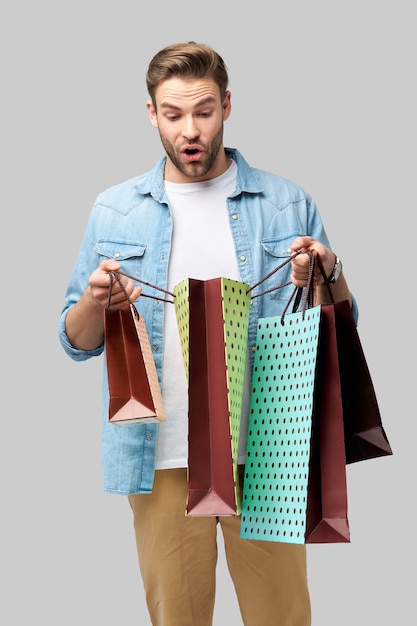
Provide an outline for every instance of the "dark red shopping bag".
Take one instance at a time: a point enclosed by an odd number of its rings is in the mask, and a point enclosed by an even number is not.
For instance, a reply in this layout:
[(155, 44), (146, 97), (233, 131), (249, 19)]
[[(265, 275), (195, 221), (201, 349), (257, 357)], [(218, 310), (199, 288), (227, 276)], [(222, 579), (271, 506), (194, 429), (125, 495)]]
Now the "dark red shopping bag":
[(310, 460), (307, 499), (305, 543), (327, 543), (350, 542), (350, 535), (348, 517), (348, 507), (344, 429), (344, 420), (335, 317), (334, 305), (323, 305), (321, 309), (318, 349), (316, 367), (310, 451)]
[[(109, 305), (104, 311), (104, 322), (105, 348), (109, 393), (109, 422), (119, 425), (125, 425), (146, 422), (162, 422), (166, 420), (160, 385), (144, 319), (126, 294), (120, 275), (126, 276), (131, 279), (173, 296), (170, 292), (120, 271), (110, 273), (109, 298)], [(131, 305), (127, 308), (118, 310), (109, 308), (113, 289), (116, 280)], [(141, 294), (141, 296), (171, 302), (155, 295)]]
[(247, 284), (224, 278), (216, 278), (209, 280), (186, 279), (174, 288), (176, 310), (188, 382), (189, 410), (188, 463), (188, 496), (186, 508), (187, 515), (238, 515), (241, 509), (241, 500), (237, 462), (244, 375), (246, 363), (247, 338), (250, 298)]
[(384, 428), (373, 383), (356, 326), (352, 314), (350, 305), (346, 300), (334, 304), (335, 321), (336, 329), (344, 420), (346, 463), (350, 463), (379, 457), (392, 455), (393, 453)]
[(160, 387), (144, 319), (138, 312), (132, 303), (129, 308), (122, 310), (105, 309), (105, 345), (109, 394), (109, 422), (119, 425), (124, 425), (145, 422), (161, 422), (166, 420)]

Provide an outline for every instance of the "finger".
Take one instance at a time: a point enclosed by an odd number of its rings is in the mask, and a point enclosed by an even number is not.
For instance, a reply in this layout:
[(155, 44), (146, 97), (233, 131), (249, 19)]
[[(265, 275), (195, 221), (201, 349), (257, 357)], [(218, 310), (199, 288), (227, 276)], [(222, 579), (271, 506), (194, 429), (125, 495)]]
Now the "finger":
[(314, 240), (309, 236), (299, 236), (293, 241), (289, 249), (294, 252), (301, 251), (305, 251), (311, 245)]
[(117, 261), (113, 259), (106, 259), (100, 262), (98, 269), (106, 272), (113, 271), (117, 271), (121, 268), (121, 264)]
[(142, 286), (139, 285), (134, 288), (130, 296), (131, 303), (137, 301), (142, 291)]

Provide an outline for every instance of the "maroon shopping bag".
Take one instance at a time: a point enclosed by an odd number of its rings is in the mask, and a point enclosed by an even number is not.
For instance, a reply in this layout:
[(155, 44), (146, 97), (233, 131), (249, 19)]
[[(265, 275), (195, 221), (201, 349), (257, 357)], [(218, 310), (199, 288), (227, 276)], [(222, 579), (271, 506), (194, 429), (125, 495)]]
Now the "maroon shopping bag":
[(349, 302), (346, 300), (321, 307), (321, 319), (319, 349), (317, 365), (311, 452), (312, 456), (308, 492), (306, 543), (342, 540), (349, 541), (349, 530), (347, 514), (347, 494), (345, 484), (345, 471), (339, 460), (344, 458), (344, 464), (392, 455), (392, 450), (384, 429), (374, 387)]
[(239, 515), (241, 508), (241, 498), (238, 471), (238, 451), (244, 375), (246, 363), (247, 339), (250, 298), (247, 293), (248, 286), (240, 282), (224, 278), (216, 278), (209, 280), (186, 279), (174, 288), (176, 312), (183, 350), (184, 362), (188, 378), (188, 396), (189, 400), (188, 417), (189, 428), (188, 441), (188, 492), (186, 511), (187, 515)]
[(344, 431), (344, 419), (335, 316), (334, 305), (323, 305), (321, 309), (313, 407), (309, 473), (307, 492), (305, 543), (327, 543), (350, 542), (350, 535), (348, 516), (348, 504)]
[(160, 387), (144, 319), (132, 303), (129, 308), (122, 310), (105, 309), (105, 346), (109, 394), (109, 422), (118, 425), (125, 425), (146, 422), (162, 422), (166, 420)]
[[(120, 271), (109, 272), (110, 281), (107, 307), (104, 311), (104, 333), (109, 395), (109, 422), (120, 426), (145, 422), (162, 422), (166, 420), (160, 385), (144, 319), (130, 300), (121, 280), (121, 275), (150, 287), (156, 291), (173, 296), (173, 294), (160, 287)], [(128, 308), (117, 310), (110, 308), (113, 287), (116, 281), (130, 304)], [(149, 297), (154, 299), (173, 303), (173, 300), (153, 294), (141, 293), (141, 297)]]
[(360, 339), (358, 331), (353, 318), (350, 305), (346, 300), (334, 304), (335, 323), (336, 329), (344, 420), (346, 463), (350, 463), (394, 454), (383, 426), (376, 393)]

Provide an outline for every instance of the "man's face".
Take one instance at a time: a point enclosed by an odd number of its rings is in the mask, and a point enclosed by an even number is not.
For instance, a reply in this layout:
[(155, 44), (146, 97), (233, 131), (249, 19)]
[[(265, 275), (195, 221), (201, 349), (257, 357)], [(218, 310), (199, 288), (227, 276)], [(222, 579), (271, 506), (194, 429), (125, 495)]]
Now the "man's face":
[(165, 170), (165, 179), (172, 182), (195, 182), (210, 179), (223, 173), (227, 167), (228, 162), (224, 154), (223, 141), (223, 123), (229, 116), (231, 108), (229, 91), (222, 102), (218, 85), (211, 79), (185, 79), (174, 77), (161, 83), (155, 93), (156, 108), (149, 100), (147, 104), (151, 123), (159, 131), (160, 137), (168, 158)]

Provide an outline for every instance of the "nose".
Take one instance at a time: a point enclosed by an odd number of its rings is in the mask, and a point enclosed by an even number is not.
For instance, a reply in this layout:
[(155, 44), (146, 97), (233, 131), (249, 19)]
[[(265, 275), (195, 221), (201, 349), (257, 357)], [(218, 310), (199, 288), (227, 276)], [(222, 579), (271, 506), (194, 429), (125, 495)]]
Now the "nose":
[(190, 115), (184, 118), (184, 124), (182, 132), (183, 136), (189, 141), (194, 140), (199, 137), (200, 132), (197, 127), (194, 117)]

